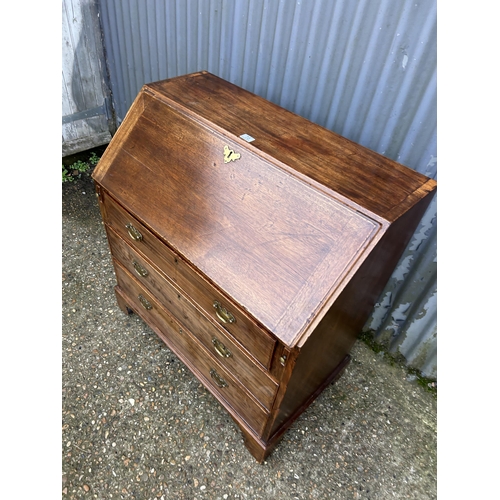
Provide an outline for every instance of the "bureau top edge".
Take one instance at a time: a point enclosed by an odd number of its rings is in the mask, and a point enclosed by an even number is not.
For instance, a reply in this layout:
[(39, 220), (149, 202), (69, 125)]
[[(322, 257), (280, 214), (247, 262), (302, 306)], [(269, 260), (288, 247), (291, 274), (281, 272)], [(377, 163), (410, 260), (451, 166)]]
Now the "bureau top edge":
[(401, 164), (310, 121), (253, 93), (205, 71), (145, 84), (140, 93), (150, 91), (157, 97), (162, 96), (191, 114), (200, 118), (237, 138), (249, 136), (254, 140), (247, 144), (249, 149), (254, 149), (292, 169), (305, 181), (311, 180), (318, 187), (324, 186), (344, 202), (356, 204), (365, 213), (392, 223), (422, 198), (435, 191), (437, 186), (436, 181)]
[[(259, 323), (289, 346), (295, 345), (321, 316), (391, 224), (436, 188), (434, 181), (206, 72), (144, 85), (93, 173), (94, 181), (111, 194), (113, 198), (229, 297)], [(238, 162), (224, 162), (222, 156), (224, 145), (245, 147)], [(256, 139), (250, 143), (238, 138), (245, 133)]]

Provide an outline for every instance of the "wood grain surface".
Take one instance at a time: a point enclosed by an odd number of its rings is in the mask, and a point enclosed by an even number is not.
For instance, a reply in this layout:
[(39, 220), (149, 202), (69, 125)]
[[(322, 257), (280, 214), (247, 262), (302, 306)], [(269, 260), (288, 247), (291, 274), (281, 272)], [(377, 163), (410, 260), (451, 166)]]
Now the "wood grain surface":
[[(254, 395), (267, 409), (271, 409), (277, 389), (278, 384), (254, 358), (252, 353), (258, 349), (258, 338), (247, 336), (245, 340), (245, 346), (241, 344), (222, 328), (217, 327), (214, 323), (210, 321), (180, 289), (176, 289), (149, 260), (137, 253), (111, 229), (108, 229), (108, 236), (113, 256), (119, 263), (125, 269), (160, 299), (161, 304), (189, 330), (207, 349), (220, 358), (219, 362)], [(220, 352), (230, 354), (221, 356)]]
[[(124, 313), (137, 312), (226, 409), (241, 429), (248, 449), (262, 463), (288, 429), (330, 382), (339, 377), (349, 362), (349, 352), (436, 191), (437, 182), (312, 123), (205, 71), (144, 86), (93, 174), (117, 276), (116, 298)], [(242, 135), (247, 133), (255, 139), (248, 143)]]
[[(292, 345), (308, 326), (312, 316), (317, 313), (351, 270), (382, 226), (378, 222), (315, 189), (263, 160), (251, 151), (240, 149), (236, 143), (211, 131), (149, 97), (145, 102), (145, 109), (102, 180), (102, 185), (141, 221), (146, 221), (149, 228), (223, 290), (230, 297), (288, 345)], [(225, 145), (242, 156), (236, 161), (224, 164), (223, 155)]]
[[(370, 211), (392, 221), (405, 211), (396, 209), (408, 196), (429, 180), (425, 176), (286, 110), (246, 90), (232, 84), (207, 72), (201, 72), (194, 78), (188, 75), (149, 84), (148, 89), (181, 105), (196, 115), (209, 121), (237, 137), (245, 133), (255, 138), (249, 145), (287, 165), (350, 199)], [(428, 188), (434, 189), (437, 184), (433, 180)]]

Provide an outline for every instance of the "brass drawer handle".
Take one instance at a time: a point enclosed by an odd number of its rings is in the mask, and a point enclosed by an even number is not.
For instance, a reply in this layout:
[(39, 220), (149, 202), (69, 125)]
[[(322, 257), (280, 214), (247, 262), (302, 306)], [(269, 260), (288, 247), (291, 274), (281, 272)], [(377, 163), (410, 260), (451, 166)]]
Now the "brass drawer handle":
[(131, 224), (129, 222), (126, 226), (129, 235), (133, 240), (137, 241), (141, 241), (143, 238), (142, 234)]
[(236, 321), (235, 318), (231, 312), (230, 312), (221, 305), (218, 301), (214, 301), (213, 304), (214, 309), (215, 307), (217, 317), (224, 323), (233, 323)]
[(152, 306), (150, 302), (141, 294), (139, 294), (138, 298), (141, 303), (142, 306), (147, 310), (151, 310), (152, 308)]
[(147, 275), (149, 274), (148, 270), (141, 266), (138, 262), (134, 260), (133, 263), (134, 268), (137, 274), (143, 277), (149, 276)]
[(215, 337), (213, 337), (212, 342), (214, 346), (216, 351), (221, 357), (225, 357), (227, 358), (232, 356), (232, 353), (226, 348), (224, 344)]
[(210, 370), (210, 374), (212, 378), (215, 382), (218, 387), (223, 388), (228, 386), (227, 382), (212, 368)]

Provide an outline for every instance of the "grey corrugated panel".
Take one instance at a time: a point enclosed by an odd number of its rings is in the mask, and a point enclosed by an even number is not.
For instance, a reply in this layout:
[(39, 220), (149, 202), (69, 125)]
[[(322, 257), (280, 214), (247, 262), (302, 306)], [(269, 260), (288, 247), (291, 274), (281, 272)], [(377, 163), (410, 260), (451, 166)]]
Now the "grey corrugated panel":
[[(437, 166), (436, 129), (436, 0), (418, 0), (403, 3), (399, 0), (240, 0), (101, 0), (102, 20), (117, 114), (120, 121), (144, 83), (205, 69), (344, 136), (434, 178)], [(402, 353), (409, 362), (429, 376), (435, 376), (435, 341), (436, 333), (435, 294), (436, 226), (436, 202), (433, 202), (367, 324), (374, 329), (376, 337), (382, 339), (391, 330), (391, 348)]]
[(426, 377), (437, 378), (437, 312), (436, 308), (437, 294), (437, 238), (436, 213), (437, 197), (435, 197), (425, 214), (420, 224), (384, 290), (370, 318), (365, 325), (365, 330), (374, 332), (375, 338), (388, 347), (391, 352), (403, 354), (409, 365), (420, 370)]

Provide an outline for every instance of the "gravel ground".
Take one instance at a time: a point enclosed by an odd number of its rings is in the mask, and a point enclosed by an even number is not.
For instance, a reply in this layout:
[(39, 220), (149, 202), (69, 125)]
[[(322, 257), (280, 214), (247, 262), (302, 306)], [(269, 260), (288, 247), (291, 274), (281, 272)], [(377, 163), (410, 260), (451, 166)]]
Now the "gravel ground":
[(117, 306), (113, 289), (115, 280), (107, 242), (91, 180), (85, 178), (63, 185), (62, 370), (62, 498), (67, 499), (324, 499), (437, 499), (436, 442), (436, 396), (422, 387), (400, 366), (392, 363), (360, 341), (354, 346), (352, 362), (337, 383), (328, 387), (291, 428), (264, 464), (258, 465), (245, 447), (238, 428), (218, 403), (145, 324), (136, 315), (126, 316)]

